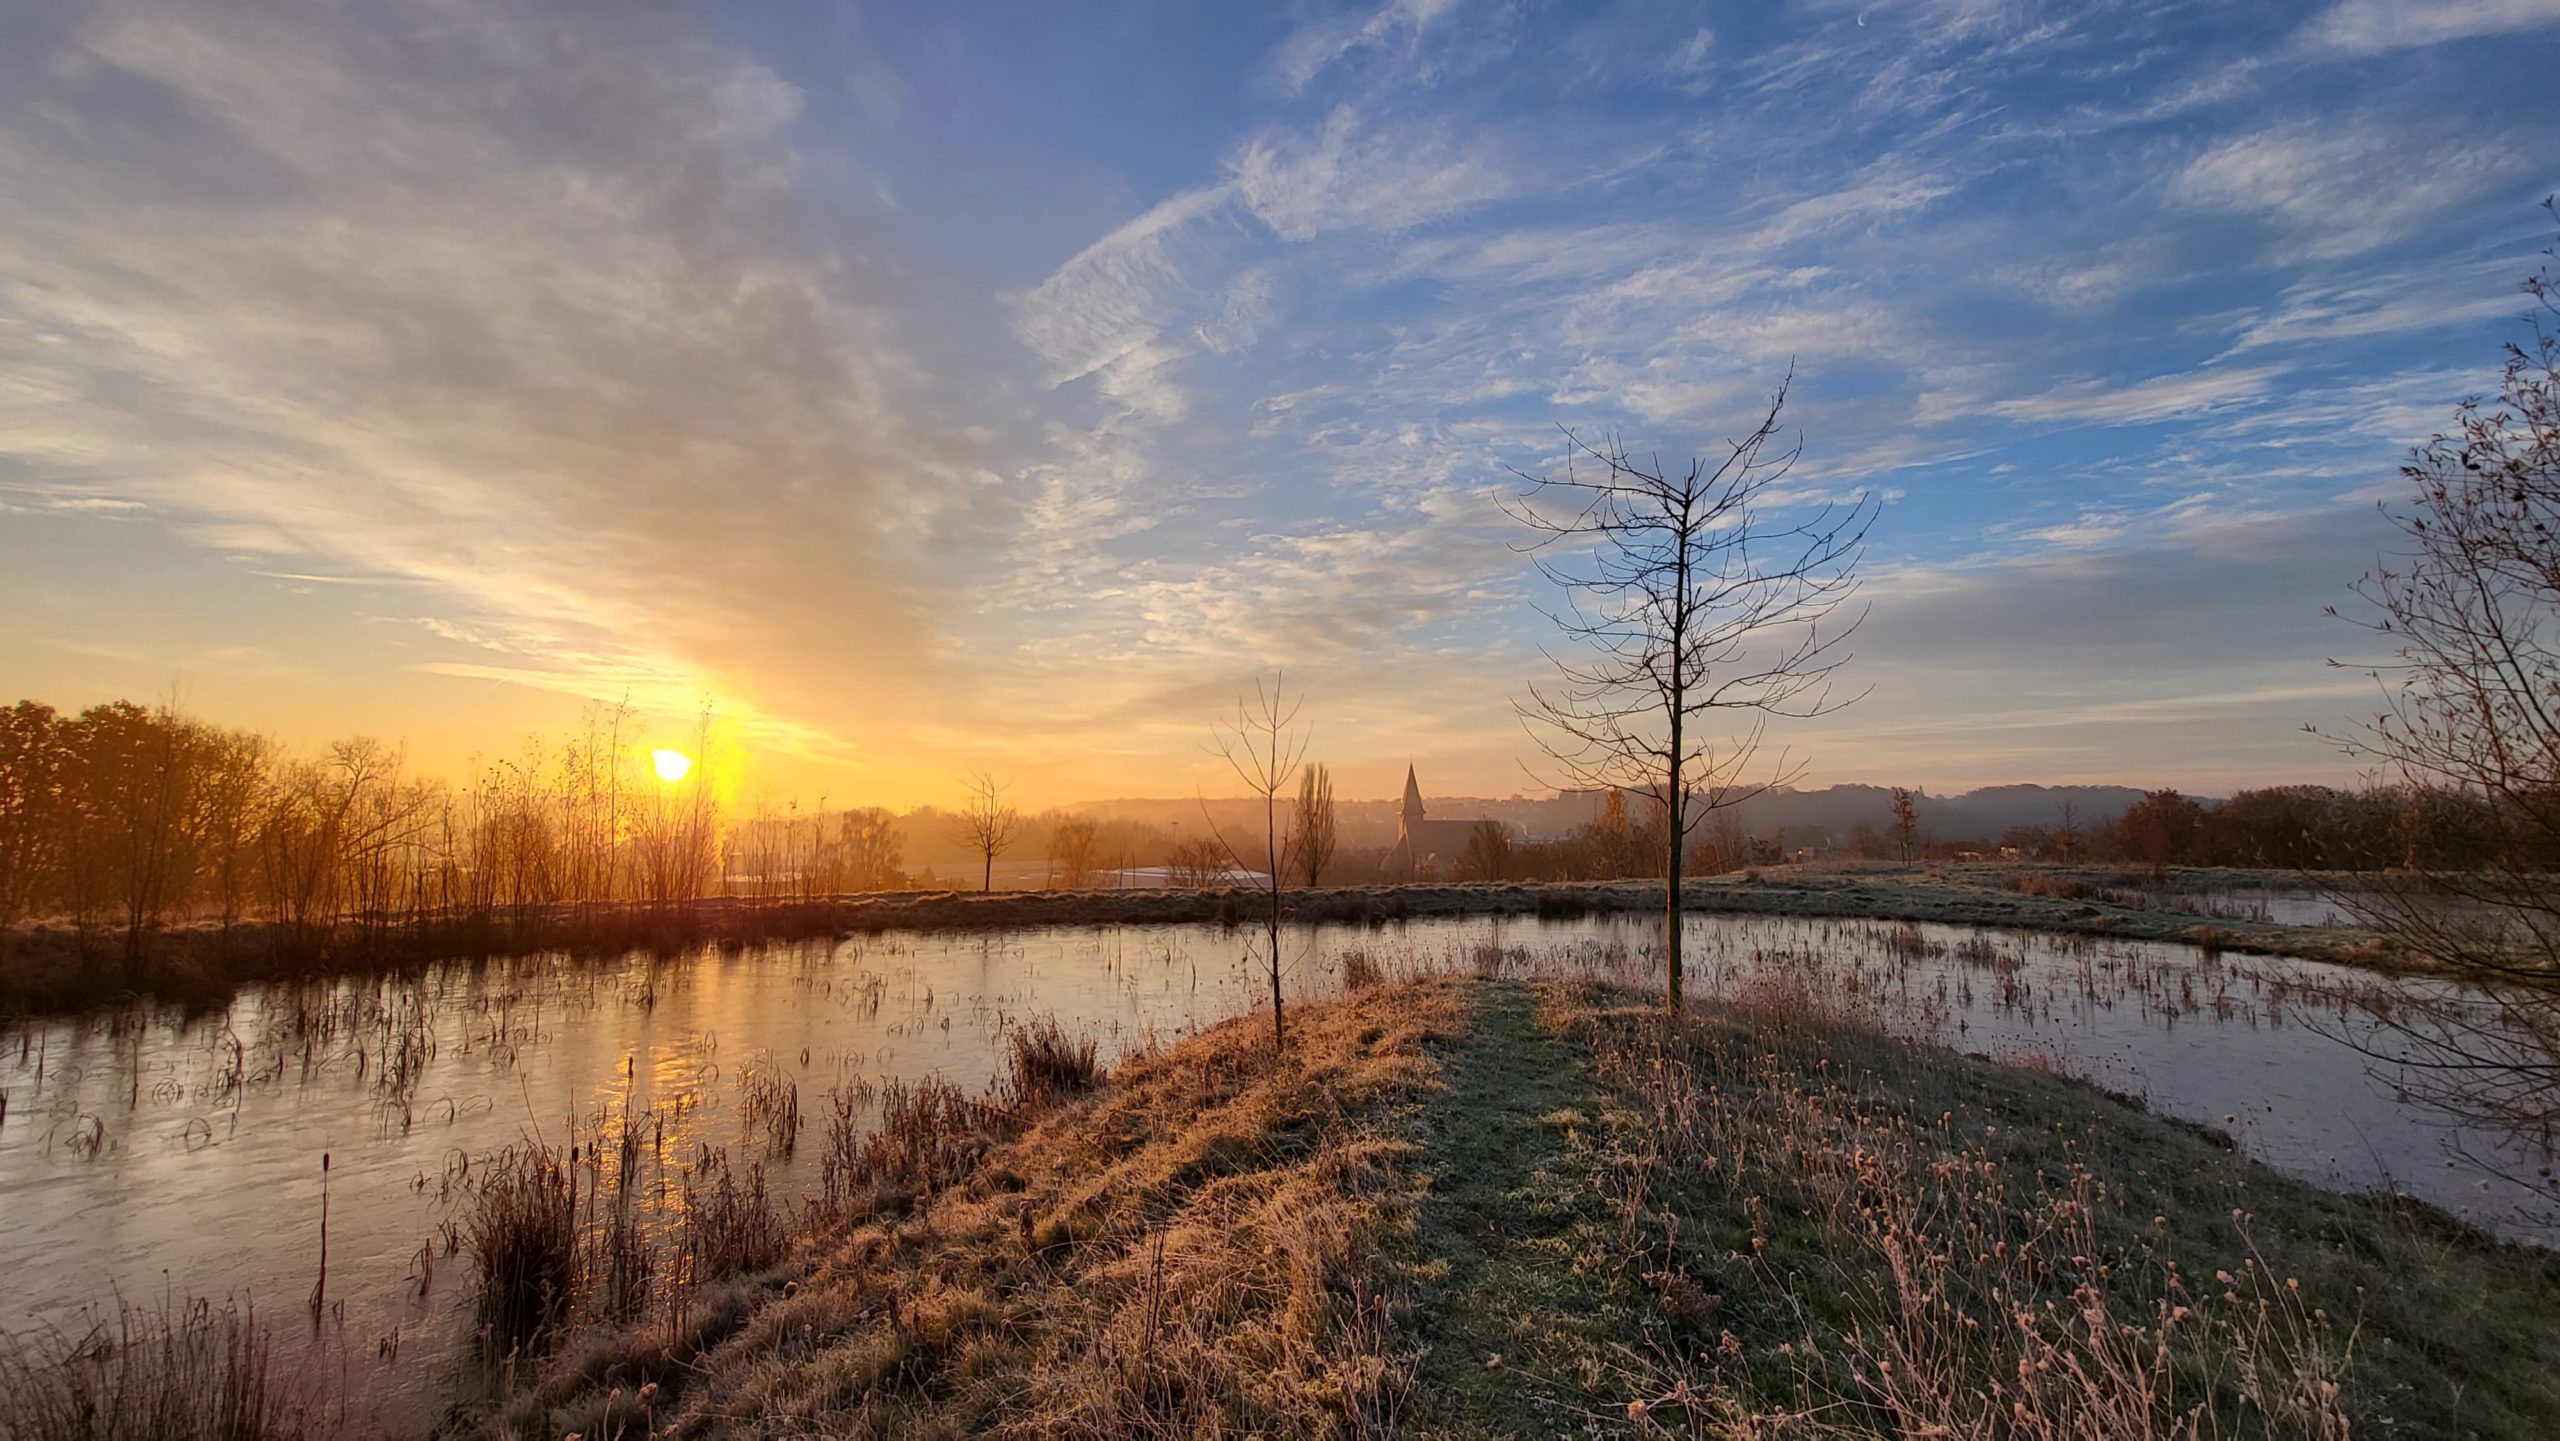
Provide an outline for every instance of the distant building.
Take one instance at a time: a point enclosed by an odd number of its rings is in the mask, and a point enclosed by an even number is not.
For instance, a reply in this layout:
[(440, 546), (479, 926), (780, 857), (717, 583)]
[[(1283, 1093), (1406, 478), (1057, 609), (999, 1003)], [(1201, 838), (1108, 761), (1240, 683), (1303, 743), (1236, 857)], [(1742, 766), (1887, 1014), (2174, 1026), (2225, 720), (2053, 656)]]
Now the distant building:
[(1385, 872), (1390, 879), (1408, 879), (1420, 876), (1449, 874), (1465, 851), (1472, 833), (1485, 822), (1483, 818), (1428, 819), (1414, 770), (1410, 765), (1399, 814), (1398, 838), (1386, 861)]

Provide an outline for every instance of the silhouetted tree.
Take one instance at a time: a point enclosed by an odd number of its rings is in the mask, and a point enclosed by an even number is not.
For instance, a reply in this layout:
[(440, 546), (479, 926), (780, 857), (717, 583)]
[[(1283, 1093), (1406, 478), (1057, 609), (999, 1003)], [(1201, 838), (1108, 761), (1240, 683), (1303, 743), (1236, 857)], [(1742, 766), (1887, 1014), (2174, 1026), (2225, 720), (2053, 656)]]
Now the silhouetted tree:
[(65, 763), (63, 728), (53, 708), (29, 700), (0, 711), (0, 940), (10, 924), (36, 912), (50, 899), (57, 880), (62, 827), (62, 774)]
[(1891, 807), (1898, 858), (1906, 862), (1911, 858), (1917, 839), (1918, 820), (1916, 806), (1917, 792), (1909, 788), (1895, 787), (1891, 790)]
[(2199, 803), (2170, 788), (2146, 793), (2142, 800), (2129, 807), (2114, 825), (2123, 857), (2146, 865), (2156, 873), (2187, 859), (2202, 827), (2203, 809)]
[(1225, 882), (1234, 868), (1229, 850), (1215, 837), (1195, 837), (1190, 840), (1173, 842), (1168, 849), (1168, 881), (1177, 888), (1202, 889)]
[(1612, 787), (1604, 796), (1601, 815), (1588, 827), (1587, 836), (1593, 853), (1593, 869), (1600, 879), (1618, 879), (1638, 872), (1651, 853), (1644, 847), (1638, 828), (1630, 821), (1624, 793)]
[(982, 772), (971, 777), (968, 793), (954, 821), (956, 833), (982, 862), (982, 891), (992, 891), (992, 861), (1012, 845), (1021, 830), (1022, 818), (1018, 811), (1004, 802), (1001, 788), (991, 776)]
[(1047, 883), (1053, 888), (1080, 888), (1099, 863), (1101, 838), (1098, 824), (1088, 817), (1071, 817), (1060, 821), (1053, 827), (1047, 848), (1048, 868)]
[(1487, 819), (1478, 822), (1470, 831), (1460, 858), (1461, 871), (1468, 878), (1481, 881), (1498, 882), (1509, 878), (1513, 848), (1510, 832), (1498, 821)]
[(1337, 850), (1338, 830), (1333, 789), (1328, 768), (1321, 763), (1310, 763), (1303, 768), (1291, 817), (1287, 847), (1288, 864), (1309, 889), (1319, 885)]
[(902, 846), (895, 817), (886, 809), (871, 807), (848, 810), (838, 815), (836, 843), (841, 853), (845, 889), (860, 891), (891, 889), (904, 884)]
[(1793, 779), (1802, 771), (1783, 751), (1759, 774), (1760, 745), (1771, 716), (1813, 716), (1833, 708), (1827, 686), (1857, 621), (1832, 624), (1855, 588), (1855, 568), (1874, 509), (1869, 499), (1811, 505), (1792, 523), (1775, 517), (1790, 502), (1773, 491), (1800, 454), (1800, 443), (1775, 449), (1787, 389), (1783, 384), (1755, 427), (1716, 457), (1673, 468), (1631, 455), (1620, 443), (1593, 446), (1566, 432), (1571, 454), (1561, 475), (1521, 476), (1527, 487), (1505, 508), (1536, 534), (1537, 568), (1562, 596), (1548, 616), (1579, 654), (1555, 658), (1556, 679), (1519, 705), (1524, 719), (1568, 787), (1627, 789), (1653, 799), (1664, 815), (1666, 1008), (1676, 1012), (1682, 1003), (1681, 881), (1688, 841), (1703, 818)]
[(1711, 868), (1719, 874), (1743, 869), (1752, 863), (1750, 840), (1742, 811), (1737, 806), (1728, 806), (1712, 812), (1706, 824)]

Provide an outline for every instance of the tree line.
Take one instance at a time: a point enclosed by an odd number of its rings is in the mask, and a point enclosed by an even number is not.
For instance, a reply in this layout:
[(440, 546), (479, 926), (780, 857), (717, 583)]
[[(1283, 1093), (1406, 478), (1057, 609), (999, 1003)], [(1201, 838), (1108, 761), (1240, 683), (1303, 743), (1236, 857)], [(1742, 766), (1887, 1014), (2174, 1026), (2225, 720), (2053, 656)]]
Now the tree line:
[(637, 727), (624, 707), (593, 707), (582, 731), (490, 765), (463, 785), (408, 774), (398, 749), (364, 738), (335, 741), (314, 754), (293, 754), (257, 733), (215, 726), (170, 707), (113, 701), (69, 715), (30, 700), (0, 710), (0, 928), (33, 918), (59, 919), (139, 971), (153, 933), (175, 920), (230, 927), (255, 919), (281, 947), (399, 926), (427, 915), (490, 913), (575, 902), (678, 899), (702, 895), (717, 877), (719, 810), (707, 766), (674, 785), (643, 776), (628, 742)]
[(2507, 856), (2542, 869), (2560, 862), (2560, 856), (2528, 839), (2496, 798), (2447, 788), (2400, 784), (2351, 789), (2302, 783), (2245, 790), (2221, 800), (2192, 797), (2171, 788), (2149, 791), (2119, 815), (2090, 822), (2063, 811), (2051, 823), (2011, 825), (1996, 836), (1934, 834), (1914, 807), (1896, 807), (1889, 826), (1855, 825), (1841, 842), (1784, 831), (1771, 849), (1790, 854), (1797, 842), (1851, 859), (1952, 861), (1973, 858), (2027, 859), (2042, 862), (2368, 872), (2477, 870)]

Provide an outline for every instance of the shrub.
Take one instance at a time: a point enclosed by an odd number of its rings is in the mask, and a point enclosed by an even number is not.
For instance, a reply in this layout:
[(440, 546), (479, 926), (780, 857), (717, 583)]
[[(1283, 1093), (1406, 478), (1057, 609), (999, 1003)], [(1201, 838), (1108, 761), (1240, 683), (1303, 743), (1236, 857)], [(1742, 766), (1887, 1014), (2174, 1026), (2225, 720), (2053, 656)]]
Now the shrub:
[(1017, 1104), (1035, 1103), (1052, 1097), (1086, 1091), (1101, 1079), (1097, 1041), (1091, 1036), (1069, 1036), (1054, 1018), (1046, 1018), (1014, 1027), (1008, 1034), (1010, 1098)]
[(1341, 958), (1341, 976), (1346, 988), (1355, 993), (1375, 988), (1383, 982), (1383, 972), (1377, 961), (1364, 948), (1344, 952)]
[(2005, 878), (2006, 888), (2016, 893), (2056, 899), (2071, 900), (2087, 899), (2096, 892), (2087, 882), (2073, 877), (2052, 875), (2036, 872), (2011, 872)]

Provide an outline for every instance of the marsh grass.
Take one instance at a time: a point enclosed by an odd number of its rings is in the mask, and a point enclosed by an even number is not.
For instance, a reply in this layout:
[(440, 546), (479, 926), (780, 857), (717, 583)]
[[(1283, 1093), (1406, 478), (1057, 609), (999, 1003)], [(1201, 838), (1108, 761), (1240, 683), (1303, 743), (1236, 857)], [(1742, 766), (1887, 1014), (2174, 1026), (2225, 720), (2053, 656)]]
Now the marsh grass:
[(1088, 1091), (1102, 1079), (1097, 1038), (1084, 1034), (1070, 1034), (1054, 1018), (1048, 1017), (1014, 1026), (1006, 1032), (1007, 1096), (1017, 1103), (1036, 1104)]
[(113, 1322), (101, 1320), (79, 1335), (48, 1331), (27, 1335), (0, 1335), (0, 1439), (15, 1441), (291, 1441), (337, 1434), (339, 1429), (308, 1385), (276, 1368), (269, 1332), (253, 1310), (196, 1299), (143, 1307), (119, 1300)]
[[(1009, 1108), (994, 1101), (973, 1099), (957, 1086), (928, 1077), (912, 1081), (893, 1079), (876, 1085), (862, 1083), (833, 1091), (817, 1213), (836, 1223), (863, 1220), (877, 1214), (901, 1215), (921, 1199), (966, 1174), (984, 1152), (991, 1135), (1005, 1124)], [(864, 1108), (876, 1102), (876, 1122), (867, 1128), (859, 1122)]]
[(750, 1065), (741, 1076), (741, 1114), (743, 1126), (750, 1137), (760, 1135), (770, 1155), (788, 1159), (795, 1153), (802, 1121), (797, 1082), (767, 1065)]
[(1275, 1060), (1254, 1017), (1127, 1061), (1090, 1091), (1039, 1108), (997, 1113), (933, 1086), (882, 1088), (878, 1129), (859, 1129), (860, 1093), (831, 1096), (829, 1154), (856, 1200), (878, 1185), (906, 1198), (903, 1207), (846, 1205), (846, 1220), (779, 1294), (677, 1344), (634, 1334), (521, 1399), (506, 1423), (525, 1434), (607, 1434), (640, 1385), (657, 1384), (655, 1423), (691, 1435), (1370, 1435), (1394, 1430), (1409, 1364), (1396, 1337), (1392, 1273), (1380, 1251), (1409, 1204), (1413, 1150), (1394, 1122), (1433, 1074), (1427, 1050), (1459, 1025), (1458, 995), (1443, 984), (1309, 1008), (1294, 1019), (1287, 1060)]
[[(222, 930), (176, 925), (155, 933), (139, 974), (100, 964), (87, 939), (62, 925), (22, 925), (0, 936), (0, 1017), (114, 1008), (142, 996), (197, 1008), (218, 1005), (246, 983), (358, 976), (411, 977), (439, 963), (563, 953), (583, 961), (615, 961), (635, 951), (672, 956), (694, 949), (881, 933), (1033, 925), (1236, 924), (1239, 899), (1229, 890), (1164, 890), (966, 893), (910, 891), (772, 899), (713, 897), (674, 902), (618, 901), (419, 911), (360, 925), (285, 927), (250, 921)], [(2150, 876), (2086, 869), (1913, 871), (1883, 866), (1787, 870), (1697, 881), (1683, 889), (1687, 911), (2008, 926), (2156, 940), (2180, 940), (2197, 917)], [(1573, 917), (1660, 910), (1659, 882), (1549, 882), (1328, 887), (1290, 892), (1286, 914), (1292, 922), (1385, 925), (1409, 919), (1459, 915)], [(2279, 926), (2233, 917), (2224, 943), (2230, 951), (2303, 956), (2381, 969), (2413, 964), (2364, 932)], [(2268, 872), (2171, 872), (2171, 888), (2262, 883)]]
[(681, 1256), (684, 1282), (693, 1286), (768, 1269), (782, 1260), (789, 1239), (783, 1216), (771, 1198), (762, 1164), (750, 1164), (742, 1177), (722, 1149), (704, 1148), (682, 1186)]
[(558, 1152), (537, 1141), (512, 1147), (474, 1169), (467, 1236), (479, 1283), (478, 1319), (490, 1351), (499, 1355), (535, 1344), (564, 1316), (577, 1290), (580, 1273), (580, 1234), (574, 1166)]

